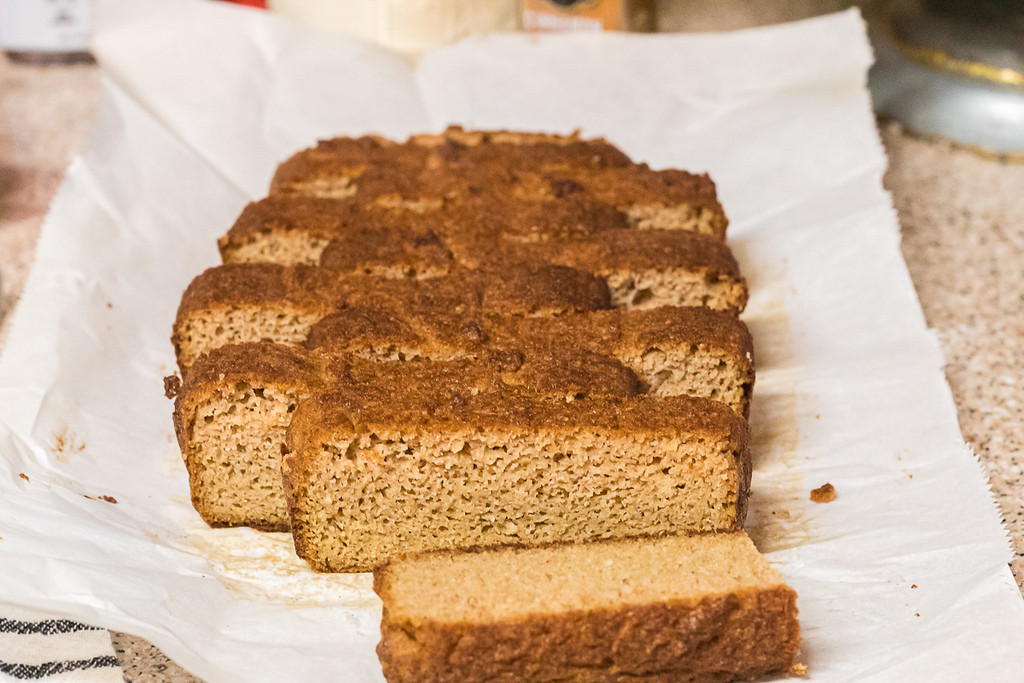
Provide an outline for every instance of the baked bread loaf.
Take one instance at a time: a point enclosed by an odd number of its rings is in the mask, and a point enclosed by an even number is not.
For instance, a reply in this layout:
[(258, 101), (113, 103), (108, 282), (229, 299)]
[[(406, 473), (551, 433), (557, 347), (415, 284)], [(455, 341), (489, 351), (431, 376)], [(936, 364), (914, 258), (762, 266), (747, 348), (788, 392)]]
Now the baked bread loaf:
[(352, 201), (285, 195), (272, 196), (247, 206), (233, 228), (218, 242), (225, 263), (250, 262), (321, 265), (341, 273), (368, 273), (399, 277), (427, 277), (445, 274), (455, 263), (474, 269), (498, 269), (510, 263), (546, 263), (573, 267), (606, 278), (612, 288), (614, 305), (633, 308), (666, 305), (703, 305), (722, 310), (742, 311), (748, 293), (733, 254), (719, 239), (691, 231), (656, 228), (643, 230), (630, 226), (628, 215), (575, 192), (564, 198), (542, 201), (483, 198), (445, 204), (444, 208), (423, 215), (377, 207), (363, 207)]
[(701, 308), (663, 308), (641, 311), (613, 310), (561, 315), (553, 318), (532, 318), (418, 309), (414, 302), (367, 301), (329, 315), (311, 328), (305, 346), (337, 354), (349, 354), (380, 361), (424, 359), (429, 360), (473, 359), (499, 362), (506, 368), (515, 369), (525, 359), (557, 351), (570, 358), (572, 350), (614, 358), (636, 374), (645, 392), (657, 396), (688, 395), (721, 401), (746, 418), (754, 380), (753, 344), (745, 324), (728, 314)]
[(742, 532), (624, 540), (529, 549), (506, 548), (475, 552), (442, 552), (398, 558), (374, 573), (374, 588), (383, 601), (382, 638), (377, 650), (388, 683), (478, 683), (504, 681), (603, 683), (620, 681), (712, 683), (787, 673), (792, 668), (800, 641), (794, 593)]
[(561, 313), (605, 309), (611, 304), (605, 281), (569, 267), (548, 265), (508, 264), (499, 279), (489, 272), (454, 269), (447, 276), (432, 278), (393, 278), (352, 274), (347, 277), (326, 269), (302, 265), (288, 266), (266, 263), (244, 263), (212, 267), (194, 279), (184, 293), (173, 328), (172, 339), (180, 368), (184, 371), (200, 355), (225, 344), (262, 341), (301, 345), (315, 323), (336, 310), (368, 302), (397, 306), (409, 306), (424, 312), (460, 311), (469, 314), (488, 312), (525, 316), (553, 316)]
[(190, 368), (178, 393), (175, 414), (177, 436), (189, 472), (194, 506), (211, 526), (246, 526), (284, 531), (288, 526), (288, 513), (280, 481), (280, 450), (298, 400), (337, 382), (337, 374), (325, 356), (355, 356), (379, 362), (474, 361), (500, 374), (502, 382), (525, 389), (566, 398), (595, 394), (629, 396), (644, 392), (657, 396), (688, 395), (714, 399), (732, 407), (737, 414), (747, 416), (754, 377), (751, 341), (746, 327), (732, 316), (703, 309), (660, 309), (634, 312), (606, 311), (547, 319), (486, 316), (423, 316), (405, 301), (405, 306), (354, 306), (314, 324), (306, 344), (315, 353), (268, 343), (223, 346), (202, 357)]
[(271, 194), (289, 193), (328, 198), (354, 198), (361, 204), (374, 204), (424, 212), (439, 208), (445, 200), (484, 196), (549, 199), (580, 190), (625, 212), (637, 227), (692, 230), (724, 239), (727, 221), (717, 198), (713, 182), (706, 176), (676, 170), (658, 171), (631, 162), (623, 153), (602, 140), (582, 140), (577, 136), (527, 135), (505, 131), (471, 132), (453, 128), (438, 136), (416, 136), (401, 144), (376, 138), (340, 138), (322, 142), (315, 148), (298, 153), (279, 167), (271, 185)]
[(536, 544), (671, 533), (739, 529), (743, 522), (750, 479), (749, 432), (746, 422), (722, 403), (690, 397), (632, 397), (584, 396), (571, 400), (504, 383), (480, 384), (474, 377), (452, 371), (452, 364), (436, 363), (373, 363), (349, 368), (369, 373), (299, 402), (288, 430), (284, 477), (297, 553), (319, 571), (356, 572), (377, 568), (398, 553), (509, 544)]
[(331, 358), (276, 344), (261, 342), (226, 345), (217, 349), (193, 365), (175, 396), (174, 425), (178, 443), (188, 472), (192, 505), (210, 527), (246, 526), (265, 531), (287, 531), (290, 525), (281, 474), (282, 447), (298, 401), (329, 385), (335, 374)]
[(336, 356), (263, 342), (223, 346), (200, 358), (189, 371), (177, 393), (174, 413), (175, 429), (189, 475), (193, 505), (207, 523), (214, 527), (246, 526), (269, 531), (283, 531), (289, 528), (288, 510), (282, 487), (281, 458), (285, 436), (298, 402), (316, 392), (331, 389), (345, 393), (390, 381), (399, 386), (426, 376), (440, 380), (440, 385), (421, 385), (417, 395), (425, 407), (438, 397), (448, 400), (447, 383), (456, 378), (476, 390), (508, 384), (520, 390), (565, 400), (586, 396), (637, 396), (642, 388), (634, 373), (612, 358), (581, 350), (536, 349), (513, 364), (501, 355), (483, 362), (463, 359), (448, 363), (417, 362), (415, 369), (396, 372), (374, 361)]

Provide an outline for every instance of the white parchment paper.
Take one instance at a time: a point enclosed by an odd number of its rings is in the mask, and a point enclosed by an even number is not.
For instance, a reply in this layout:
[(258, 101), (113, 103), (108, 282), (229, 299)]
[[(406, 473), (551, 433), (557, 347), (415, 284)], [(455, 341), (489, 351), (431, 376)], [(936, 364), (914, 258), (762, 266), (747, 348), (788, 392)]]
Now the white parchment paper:
[[(746, 319), (756, 339), (758, 371), (752, 418), (755, 470), (748, 530), (798, 593), (804, 639), (801, 655), (815, 681), (1020, 681), (1024, 671), (1024, 604), (1006, 565), (1011, 551), (980, 467), (960, 436), (938, 345), (928, 332), (899, 251), (897, 220), (880, 182), (885, 165), (864, 83), (871, 56), (860, 17), (853, 12), (782, 26), (723, 35), (661, 36), (609, 35), (478, 38), (425, 55), (415, 65), (376, 47), (288, 23), (274, 15), (195, 0), (109, 0), (100, 4), (96, 50), (107, 76), (97, 131), (88, 152), (73, 164), (44, 225), (35, 266), (0, 363), (0, 599), (144, 636), (208, 681), (381, 681), (375, 653), (380, 612), (367, 575), (315, 576), (293, 555), (288, 535), (208, 529), (193, 510), (160, 379), (174, 368), (169, 332), (181, 292), (194, 275), (218, 262), (214, 239), (226, 231), (246, 201), (263, 195), (276, 163), (319, 137), (377, 132), (396, 137), (453, 123), (604, 135), (640, 161), (711, 172), (731, 220), (730, 239), (752, 288)], [(831, 504), (810, 504), (807, 492), (829, 481), (839, 494)]]

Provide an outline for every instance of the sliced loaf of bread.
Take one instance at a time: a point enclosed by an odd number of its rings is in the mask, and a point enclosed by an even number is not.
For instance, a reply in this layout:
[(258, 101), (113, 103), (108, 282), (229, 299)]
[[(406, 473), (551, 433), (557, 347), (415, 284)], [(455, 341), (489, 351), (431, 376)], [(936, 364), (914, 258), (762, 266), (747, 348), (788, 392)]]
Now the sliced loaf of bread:
[(361, 304), (410, 305), (422, 311), (441, 314), (451, 311), (468, 314), (490, 312), (513, 316), (542, 317), (570, 312), (606, 309), (610, 304), (609, 293), (604, 280), (565, 266), (510, 264), (499, 278), (486, 271), (453, 270), (445, 276), (421, 279), (380, 275), (339, 274), (326, 269), (303, 265), (286, 266), (269, 263), (237, 263), (211, 268), (195, 278), (184, 293), (171, 334), (180, 369), (186, 370), (199, 356), (225, 344), (264, 341), (301, 346), (313, 325), (334, 311)]
[(564, 401), (586, 396), (637, 396), (643, 388), (634, 373), (613, 358), (582, 349), (570, 352), (565, 348), (533, 349), (513, 365), (501, 356), (480, 361), (462, 358), (446, 362), (410, 361), (410, 370), (396, 370), (380, 366), (399, 365), (328, 354), (265, 342), (227, 345), (216, 349), (193, 364), (175, 395), (174, 427), (189, 475), (193, 506), (212, 527), (247, 526), (263, 530), (287, 531), (290, 519), (282, 485), (281, 458), (287, 430), (299, 401), (329, 388), (348, 394), (389, 381), (395, 393), (404, 391), (408, 383), (432, 376), (439, 384), (420, 383), (417, 400), (427, 410), (434, 400), (449, 400), (452, 381), (471, 387), (471, 391), (490, 390), (502, 385)]

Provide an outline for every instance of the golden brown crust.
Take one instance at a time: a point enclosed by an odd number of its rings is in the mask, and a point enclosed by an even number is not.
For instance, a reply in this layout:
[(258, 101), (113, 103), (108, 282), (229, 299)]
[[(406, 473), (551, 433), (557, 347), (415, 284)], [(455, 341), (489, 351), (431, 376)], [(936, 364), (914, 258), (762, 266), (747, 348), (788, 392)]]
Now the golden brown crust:
[(567, 173), (566, 175), (582, 185), (595, 200), (614, 206), (660, 204), (667, 206), (682, 204), (705, 207), (725, 216), (718, 201), (715, 185), (707, 174), (695, 174), (676, 169), (654, 170), (643, 164), (623, 168), (594, 170)]
[[(720, 402), (686, 396), (654, 397), (642, 395), (633, 397), (589, 396), (571, 401), (540, 395), (522, 388), (482, 379), (480, 374), (470, 374), (457, 363), (389, 363), (372, 365), (371, 376), (353, 375), (353, 365), (346, 385), (318, 394), (299, 404), (288, 433), (288, 449), (299, 458), (318, 453), (318, 444), (343, 440), (358, 430), (390, 429), (413, 430), (426, 428), (437, 434), (471, 428), (506, 430), (510, 428), (550, 432), (556, 434), (590, 429), (617, 435), (634, 434), (677, 436), (694, 435), (731, 444), (737, 457), (741, 499), (745, 500), (750, 481), (749, 430), (746, 421)], [(406, 391), (396, 394), (394, 386), (404, 386)]]
[(686, 207), (705, 216), (706, 230), (723, 240), (727, 223), (710, 177), (673, 169), (655, 172), (645, 164), (634, 164), (623, 153), (603, 140), (582, 140), (574, 136), (452, 130), (440, 135), (417, 136), (402, 144), (390, 143), (377, 138), (342, 138), (321, 142), (317, 147), (297, 154), (280, 166), (271, 185), (271, 193), (318, 192), (317, 183), (329, 179), (346, 179), (344, 184), (326, 189), (327, 193), (340, 192), (370, 206), (382, 198), (396, 196), (406, 201), (459, 199), (465, 200), (481, 196), (550, 199), (584, 193), (601, 203), (622, 208), (638, 206), (656, 208)]
[(503, 356), (520, 362), (531, 355), (560, 349), (566, 357), (578, 352), (608, 357), (639, 356), (654, 348), (714, 349), (723, 356), (731, 358), (747, 372), (746, 384), (748, 397), (754, 381), (753, 342), (746, 324), (727, 313), (694, 307), (684, 308), (666, 307), (644, 311), (609, 310), (542, 318), (522, 318), (472, 313), (427, 316), (416, 310), (408, 299), (364, 305), (355, 305), (326, 317), (311, 329), (306, 347), (338, 353), (358, 353), (368, 348), (398, 347), (419, 349), (431, 357), (454, 355), (476, 358)]
[[(236, 263), (210, 268), (192, 281), (182, 298), (172, 332), (172, 341), (181, 364), (187, 327), (191, 319), (201, 315), (212, 319), (229, 310), (246, 307), (304, 313), (318, 320), (335, 311), (355, 306), (376, 307), (391, 313), (442, 319), (451, 310), (460, 314), (489, 311), (510, 315), (555, 314), (608, 308), (610, 304), (608, 288), (601, 278), (562, 266), (512, 264), (503, 270), (501, 279), (487, 272), (451, 268), (446, 276), (423, 279), (395, 278), (340, 273), (331, 269), (299, 265), (287, 266), (265, 263)], [(423, 248), (431, 250), (436, 248), (429, 243)]]
[(361, 226), (337, 233), (322, 254), (320, 263), (321, 267), (340, 274), (380, 274), (386, 277), (436, 277), (447, 273), (453, 264), (452, 254), (433, 230), (413, 225), (401, 226), (375, 224), (368, 222)]
[[(273, 388), (300, 393), (309, 393), (329, 382), (333, 375), (332, 360), (319, 354), (271, 343), (261, 342), (225, 346), (199, 358), (191, 367), (177, 392), (173, 414), (173, 423), (178, 443), (190, 477), (190, 487), (193, 506), (204, 520), (212, 527), (246, 526), (263, 531), (288, 531), (288, 522), (256, 518), (248, 512), (233, 520), (225, 520), (207, 504), (209, 493), (199, 482), (202, 460), (193, 443), (193, 431), (198, 407), (209, 400), (225, 387), (247, 387), (260, 392)], [(259, 463), (240, 463), (238, 467), (255, 466)]]
[(375, 587), (385, 603), (378, 654), (388, 683), (473, 683), (497, 680), (564, 681), (603, 683), (634, 681), (707, 683), (754, 678), (787, 671), (794, 661), (800, 641), (794, 592), (786, 586), (711, 596), (699, 601), (623, 606), (618, 609), (531, 616), (520, 621), (477, 624), (395, 621), (389, 613), (387, 569), (375, 575)]
[(271, 232), (303, 231), (314, 237), (329, 240), (341, 232), (364, 224), (368, 218), (356, 202), (349, 200), (330, 199), (292, 195), (272, 196), (248, 204), (227, 234), (220, 238), (218, 242), (222, 255), (228, 250), (252, 241), (259, 235)]
[(240, 263), (217, 266), (208, 269), (194, 279), (183, 294), (175, 323), (175, 329), (183, 322), (185, 316), (192, 312), (226, 306), (287, 304), (294, 307), (315, 310), (330, 310), (329, 302), (334, 298), (337, 278), (334, 274), (315, 267), (303, 265), (286, 266), (269, 263)]

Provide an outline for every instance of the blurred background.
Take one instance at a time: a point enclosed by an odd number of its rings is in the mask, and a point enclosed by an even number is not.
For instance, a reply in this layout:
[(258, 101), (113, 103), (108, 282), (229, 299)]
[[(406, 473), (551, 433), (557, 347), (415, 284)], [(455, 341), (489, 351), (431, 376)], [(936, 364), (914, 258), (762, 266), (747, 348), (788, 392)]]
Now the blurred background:
[[(410, 55), (478, 34), (515, 31), (582, 31), (681, 32), (738, 30), (803, 19), (856, 6), (866, 18), (877, 59), (868, 81), (890, 167), (884, 181), (901, 220), (903, 253), (929, 325), (934, 329), (946, 355), (946, 374), (958, 407), (961, 429), (987, 469), (1019, 556), (1012, 565), (1019, 584), (1024, 585), (1024, 493), (1020, 484), (1024, 449), (1024, 0), (488, 0), (234, 0), (248, 11), (272, 11), (294, 20), (367, 39)], [(44, 215), (70, 161), (86, 146), (98, 102), (100, 73), (89, 52), (94, 0), (0, 0), (0, 214), (0, 351), (6, 323), (27, 278)], [(125, 633), (112, 636), (126, 681), (195, 681), (148, 643)]]

